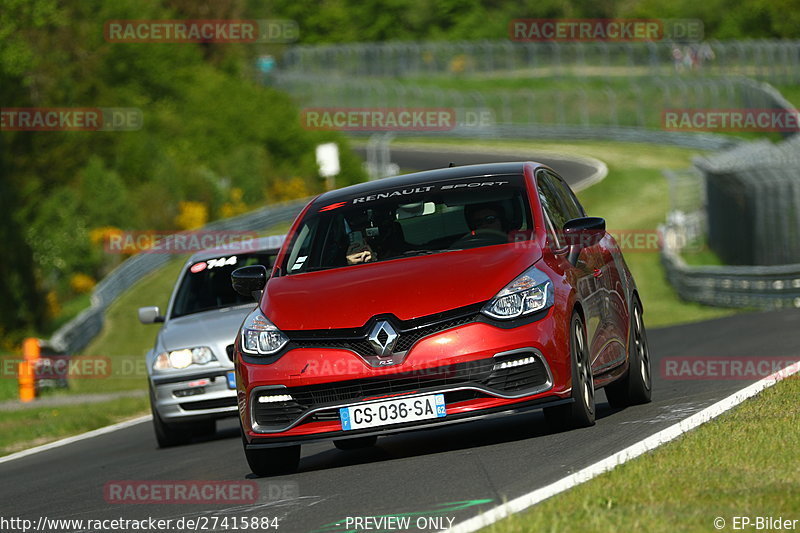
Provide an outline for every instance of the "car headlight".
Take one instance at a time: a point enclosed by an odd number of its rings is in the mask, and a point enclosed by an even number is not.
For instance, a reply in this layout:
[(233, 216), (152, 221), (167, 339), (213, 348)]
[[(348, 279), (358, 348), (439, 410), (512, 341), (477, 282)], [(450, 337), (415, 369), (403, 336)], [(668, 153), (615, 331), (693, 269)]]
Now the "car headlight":
[(492, 318), (504, 320), (515, 318), (546, 309), (553, 304), (553, 284), (546, 274), (532, 266), (511, 282), (483, 307), (482, 312)]
[(200, 365), (204, 365), (217, 360), (210, 348), (206, 347), (195, 347), (159, 353), (153, 365), (154, 370), (183, 369), (193, 364)]
[(254, 355), (270, 355), (275, 353), (282, 349), (288, 341), (288, 338), (274, 325), (267, 319), (259, 309), (255, 309), (244, 321), (241, 331), (241, 348), (246, 353)]

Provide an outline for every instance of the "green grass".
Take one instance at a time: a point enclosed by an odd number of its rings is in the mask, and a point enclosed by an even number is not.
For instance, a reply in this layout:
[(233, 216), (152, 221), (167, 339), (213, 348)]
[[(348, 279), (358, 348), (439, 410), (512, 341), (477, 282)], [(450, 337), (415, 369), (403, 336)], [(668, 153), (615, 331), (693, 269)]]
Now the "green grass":
[(61, 309), (58, 315), (51, 320), (46, 326), (45, 330), (41, 332), (44, 335), (50, 335), (63, 325), (79, 315), (84, 310), (90, 307), (91, 303), (91, 291), (74, 297), (66, 301), (61, 304)]
[(790, 102), (794, 105), (796, 110), (800, 104), (800, 86), (796, 85), (774, 85), (777, 90)]
[[(18, 383), (14, 376), (8, 374), (15, 372), (11, 364), (15, 363), (21, 360), (21, 356), (9, 354), (0, 355), (0, 401), (11, 400), (18, 398)], [(7, 362), (13, 362), (10, 364)]]
[(693, 266), (709, 265), (716, 266), (720, 266), (724, 264), (721, 258), (712, 250), (705, 246), (703, 246), (695, 250), (687, 251), (681, 254), (682, 257), (687, 264)]
[[(524, 141), (512, 142), (490, 141), (461, 141), (425, 139), (425, 146), (449, 144), (463, 148), (467, 144), (476, 151), (486, 147), (490, 149), (516, 150), (535, 153), (541, 151), (590, 156), (605, 161), (610, 172), (604, 180), (579, 193), (579, 198), (589, 214), (606, 218), (608, 230), (635, 230), (645, 232), (653, 230), (666, 219), (669, 202), (667, 181), (660, 172), (663, 168), (678, 169), (685, 168), (691, 164), (691, 157), (699, 151), (685, 148), (644, 144), (587, 141), (557, 142)], [(659, 253), (654, 250), (632, 250), (625, 253), (625, 258), (634, 276), (643, 301), (645, 321), (649, 327), (664, 326), (709, 319), (734, 314), (736, 310), (717, 308), (681, 300), (666, 280)], [(397, 146), (416, 145), (418, 141), (411, 140), (392, 143)]]
[[(104, 330), (81, 354), (73, 357), (74, 362), (84, 359), (110, 364), (111, 373), (91, 372), (84, 378), (69, 378), (69, 388), (45, 391), (47, 397), (63, 396), (65, 402), (70, 402), (70, 396), (77, 394), (108, 393), (131, 390), (145, 390), (147, 386), (144, 358), (145, 352), (152, 347), (158, 330), (158, 325), (146, 326), (139, 323), (136, 313), (138, 306), (157, 305), (164, 309), (184, 259), (176, 258), (165, 266), (143, 278), (108, 308)], [(149, 412), (149, 400), (144, 396), (135, 398), (121, 398), (97, 403), (67, 404), (57, 407), (20, 409), (16, 411), (0, 411), (0, 456), (9, 453), (101, 427)], [(0, 380), (0, 400), (13, 400), (18, 398), (17, 380), (3, 376)], [(20, 356), (9, 356), (18, 360)]]
[(145, 325), (140, 323), (137, 316), (138, 307), (156, 305), (165, 313), (167, 303), (186, 257), (177, 257), (161, 268), (149, 274), (120, 296), (106, 311), (104, 329), (83, 351), (83, 355), (89, 357), (106, 357), (110, 359), (115, 370), (110, 378), (72, 380), (72, 391), (78, 393), (87, 393), (146, 388), (146, 375), (143, 363), (145, 353), (152, 348), (159, 329), (159, 324)]
[(491, 533), (564, 532), (598, 532), (639, 531), (673, 533), (677, 531), (714, 532), (714, 518), (721, 517), (727, 522), (725, 530), (732, 530), (732, 516), (767, 516), (800, 519), (800, 476), (798, 472), (796, 443), (800, 441), (800, 405), (796, 400), (800, 392), (800, 380), (795, 377), (783, 381), (730, 411), (684, 436), (575, 488), (545, 501), (529, 510), (497, 523), (484, 530)]
[(112, 424), (131, 417), (149, 412), (149, 402), (147, 397), (123, 398), (99, 403), (68, 405), (52, 408), (34, 408), (15, 411), (0, 411), (0, 455), (5, 455), (31, 447)]

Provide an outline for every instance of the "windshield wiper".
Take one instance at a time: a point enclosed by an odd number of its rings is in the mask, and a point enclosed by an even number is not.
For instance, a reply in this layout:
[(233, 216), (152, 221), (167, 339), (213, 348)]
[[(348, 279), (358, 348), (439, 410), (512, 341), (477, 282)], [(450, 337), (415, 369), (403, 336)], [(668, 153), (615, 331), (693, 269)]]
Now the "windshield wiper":
[(410, 250), (403, 253), (402, 256), (421, 255), (429, 255), (444, 252), (452, 251), (456, 251), (458, 249), (451, 249), (436, 249), (432, 250), (426, 249)]

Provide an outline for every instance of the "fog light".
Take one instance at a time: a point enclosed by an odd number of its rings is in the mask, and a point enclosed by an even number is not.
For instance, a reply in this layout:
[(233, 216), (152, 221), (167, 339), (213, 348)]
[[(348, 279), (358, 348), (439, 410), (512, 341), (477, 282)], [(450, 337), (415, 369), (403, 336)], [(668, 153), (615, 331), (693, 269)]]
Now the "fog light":
[(500, 370), (522, 366), (535, 363), (537, 358), (532, 356), (526, 358), (509, 361), (505, 361), (494, 365), (493, 370)]
[(258, 403), (269, 403), (286, 402), (293, 401), (292, 395), (286, 394), (282, 394), (280, 395), (269, 395), (259, 396)]

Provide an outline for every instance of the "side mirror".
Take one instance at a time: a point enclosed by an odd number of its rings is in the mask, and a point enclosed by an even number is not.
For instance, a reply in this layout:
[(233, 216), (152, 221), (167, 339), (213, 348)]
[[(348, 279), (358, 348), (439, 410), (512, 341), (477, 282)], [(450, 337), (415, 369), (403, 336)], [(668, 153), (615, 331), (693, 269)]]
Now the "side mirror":
[(155, 306), (149, 306), (147, 307), (142, 307), (138, 309), (138, 315), (139, 321), (143, 324), (150, 324), (155, 323), (164, 322), (165, 318), (160, 313), (159, 307)]
[(232, 285), (235, 291), (239, 294), (245, 296), (251, 296), (257, 300), (260, 300), (262, 294), (268, 278), (267, 268), (262, 265), (252, 265), (235, 269), (231, 275)]
[(565, 223), (563, 229), (564, 240), (569, 247), (568, 259), (571, 264), (576, 265), (581, 249), (598, 244), (606, 234), (606, 223), (604, 219), (599, 217), (583, 217), (570, 220)]

